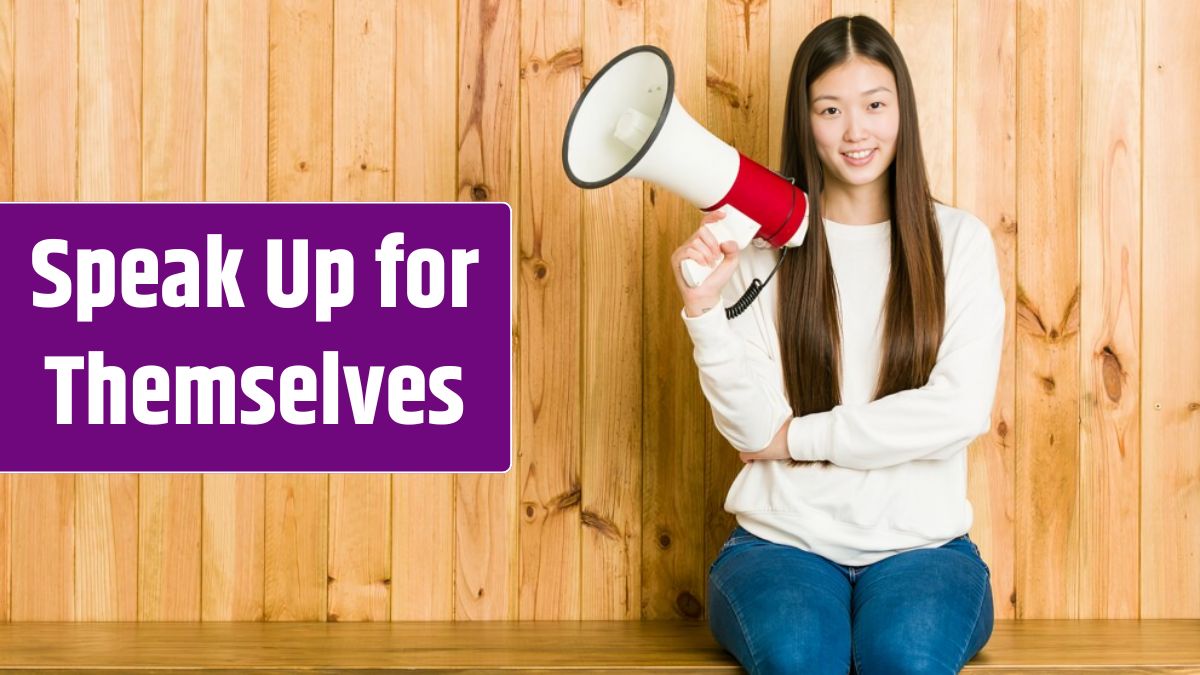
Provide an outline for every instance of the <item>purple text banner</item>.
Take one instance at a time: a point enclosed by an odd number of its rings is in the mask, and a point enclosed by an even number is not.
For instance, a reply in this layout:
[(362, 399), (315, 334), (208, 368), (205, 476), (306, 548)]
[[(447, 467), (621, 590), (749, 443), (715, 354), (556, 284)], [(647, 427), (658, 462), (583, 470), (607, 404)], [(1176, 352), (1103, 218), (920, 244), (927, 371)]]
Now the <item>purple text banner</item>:
[(58, 203), (0, 205), (4, 237), (0, 285), (5, 372), (2, 400), (5, 440), (0, 445), (0, 472), (505, 472), (512, 466), (511, 272), (512, 268), (511, 210), (504, 203), (133, 204)]

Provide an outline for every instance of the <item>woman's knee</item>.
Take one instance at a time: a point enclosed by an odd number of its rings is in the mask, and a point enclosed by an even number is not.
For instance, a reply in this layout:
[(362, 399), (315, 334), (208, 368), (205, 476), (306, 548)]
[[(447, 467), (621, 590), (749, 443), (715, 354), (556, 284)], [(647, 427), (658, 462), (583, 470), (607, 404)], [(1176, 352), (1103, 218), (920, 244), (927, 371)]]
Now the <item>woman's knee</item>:
[(798, 673), (813, 674), (846, 675), (849, 670), (849, 649), (839, 649), (837, 645), (814, 640), (806, 641), (778, 642), (768, 645), (755, 654), (755, 667), (749, 670), (754, 673), (771, 674), (791, 674)]
[(898, 675), (938, 675), (953, 674), (959, 672), (957, 665), (946, 658), (931, 654), (925, 650), (914, 649), (912, 645), (896, 640), (883, 640), (864, 645), (855, 644), (853, 648), (856, 675), (865, 675), (893, 674)]
[(764, 573), (754, 578), (719, 567), (708, 575), (708, 624), (717, 642), (728, 651), (751, 673), (834, 673), (844, 675), (849, 671), (850, 651), (850, 624), (848, 590), (834, 584), (832, 589), (801, 576), (788, 575), (784, 577), (769, 573), (770, 565), (760, 561), (755, 567)]

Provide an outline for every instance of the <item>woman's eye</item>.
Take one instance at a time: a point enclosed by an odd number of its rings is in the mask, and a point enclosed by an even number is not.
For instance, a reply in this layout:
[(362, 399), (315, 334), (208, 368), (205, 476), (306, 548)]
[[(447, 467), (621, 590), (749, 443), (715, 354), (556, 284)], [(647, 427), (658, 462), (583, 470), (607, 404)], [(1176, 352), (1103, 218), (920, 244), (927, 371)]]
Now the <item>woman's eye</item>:
[[(873, 102), (869, 105), (873, 106), (878, 105), (881, 107), (883, 106), (883, 103), (879, 101), (875, 101), (877, 102)], [(875, 109), (880, 109), (878, 108), (872, 108)]]
[(830, 107), (831, 108), (827, 108), (821, 112), (823, 114), (827, 112), (836, 110), (836, 108)]

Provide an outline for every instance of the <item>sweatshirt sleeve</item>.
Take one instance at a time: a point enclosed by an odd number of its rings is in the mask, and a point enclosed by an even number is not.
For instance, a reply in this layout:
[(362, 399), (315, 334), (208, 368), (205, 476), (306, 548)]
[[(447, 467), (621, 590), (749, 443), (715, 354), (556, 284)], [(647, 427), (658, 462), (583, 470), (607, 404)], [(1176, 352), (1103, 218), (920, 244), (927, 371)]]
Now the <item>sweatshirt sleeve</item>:
[(734, 330), (721, 303), (696, 317), (688, 317), (685, 310), (681, 310), (681, 316), (694, 345), (693, 355), (698, 368), (701, 388), (711, 407), (715, 426), (734, 448), (744, 452), (757, 452), (767, 447), (775, 435), (792, 416), (792, 410), (786, 399), (779, 377), (780, 371), (763, 347)]
[(832, 410), (792, 418), (787, 433), (789, 455), (800, 461), (827, 460), (842, 467), (866, 470), (886, 467), (910, 461), (946, 459), (964, 450), (969, 442), (989, 429), (1003, 346), (1006, 311), (993, 242), (987, 226), (976, 220), (977, 228), (946, 284), (947, 304), (946, 324), (936, 363), (925, 386), (898, 392), (864, 404), (835, 406)]

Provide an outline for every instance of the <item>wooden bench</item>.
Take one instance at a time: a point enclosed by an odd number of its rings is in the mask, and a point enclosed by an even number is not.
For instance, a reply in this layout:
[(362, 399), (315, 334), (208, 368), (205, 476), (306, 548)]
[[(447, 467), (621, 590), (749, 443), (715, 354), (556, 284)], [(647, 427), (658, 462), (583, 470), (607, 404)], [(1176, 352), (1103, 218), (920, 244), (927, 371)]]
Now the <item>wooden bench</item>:
[[(377, 673), (432, 670), (443, 673), (505, 671), (729, 673), (741, 672), (735, 661), (714, 642), (704, 624), (677, 622), (457, 622), (335, 623), (0, 623), (0, 671), (75, 673), (103, 670), (149, 673), (186, 669), (208, 673), (318, 671), (366, 671)], [(1074, 672), (1200, 673), (1200, 620), (998, 620), (991, 642), (966, 668), (966, 672), (1009, 673)]]

